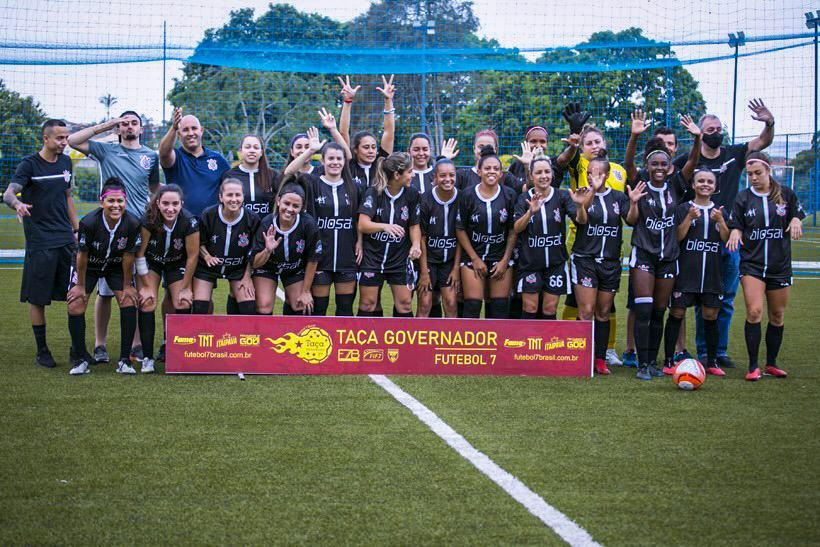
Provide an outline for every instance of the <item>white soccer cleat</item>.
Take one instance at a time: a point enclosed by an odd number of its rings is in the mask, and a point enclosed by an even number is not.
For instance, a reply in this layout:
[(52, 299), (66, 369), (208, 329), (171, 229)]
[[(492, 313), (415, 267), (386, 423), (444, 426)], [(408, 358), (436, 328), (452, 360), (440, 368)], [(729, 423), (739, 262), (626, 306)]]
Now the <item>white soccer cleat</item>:
[(130, 364), (127, 360), (121, 360), (118, 364), (116, 372), (120, 374), (132, 374), (130, 375), (136, 374), (136, 371)]
[(89, 368), (88, 361), (82, 360), (75, 365), (69, 372), (70, 375), (82, 375), (90, 373), (91, 371)]
[(622, 362), (616, 349), (611, 348), (606, 351), (605, 358), (608, 366), (623, 366), (623, 362)]
[(149, 358), (144, 358), (142, 362), (141, 369), (141, 373), (152, 373), (155, 371), (154, 360)]

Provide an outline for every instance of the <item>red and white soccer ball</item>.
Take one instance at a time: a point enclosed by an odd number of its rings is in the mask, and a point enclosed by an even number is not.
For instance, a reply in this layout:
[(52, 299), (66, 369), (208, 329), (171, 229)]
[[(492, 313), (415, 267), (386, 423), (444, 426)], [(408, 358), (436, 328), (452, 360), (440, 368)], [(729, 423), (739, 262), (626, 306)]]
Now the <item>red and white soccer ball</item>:
[(679, 362), (675, 368), (673, 374), (673, 380), (678, 388), (689, 391), (699, 389), (706, 379), (706, 371), (700, 362), (693, 358), (688, 358)]

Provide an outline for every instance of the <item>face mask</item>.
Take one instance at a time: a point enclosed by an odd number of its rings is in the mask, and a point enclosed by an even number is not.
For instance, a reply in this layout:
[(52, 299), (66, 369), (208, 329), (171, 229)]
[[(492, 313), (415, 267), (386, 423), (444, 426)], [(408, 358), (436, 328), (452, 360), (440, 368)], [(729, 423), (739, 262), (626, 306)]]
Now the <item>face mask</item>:
[(703, 142), (711, 148), (716, 148), (720, 147), (723, 141), (724, 134), (720, 133), (714, 133), (708, 134), (703, 136)]

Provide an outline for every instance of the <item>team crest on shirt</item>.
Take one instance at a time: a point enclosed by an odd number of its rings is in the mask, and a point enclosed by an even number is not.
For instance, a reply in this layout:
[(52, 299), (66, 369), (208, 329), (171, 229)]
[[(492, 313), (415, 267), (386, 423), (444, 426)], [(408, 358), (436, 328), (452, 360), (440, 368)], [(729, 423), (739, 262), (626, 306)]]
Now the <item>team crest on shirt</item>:
[(617, 202), (613, 202), (612, 208), (615, 215), (620, 215), (619, 206)]
[(180, 238), (175, 238), (173, 241), (173, 248), (178, 251), (182, 249), (183, 247), (183, 240)]
[(305, 246), (305, 240), (301, 239), (297, 241), (295, 245), (296, 253), (299, 254), (303, 253)]
[(555, 210), (554, 208), (554, 220), (556, 223), (560, 223), (561, 221), (561, 216), (560, 211), (557, 207)]
[(67, 170), (64, 170), (62, 173), (64, 180), (67, 183), (71, 181), (71, 172)]
[(536, 282), (537, 278), (536, 274), (533, 273), (526, 276), (525, 281), (526, 279), (526, 282), (531, 284)]
[(249, 237), (247, 233), (243, 232), (239, 234), (237, 244), (240, 247), (245, 247), (249, 245)]
[(409, 211), (407, 206), (403, 206), (400, 211), (400, 217), (402, 221), (407, 221), (409, 218)]
[(786, 215), (786, 204), (777, 204), (776, 207), (776, 214), (781, 217)]
[(617, 181), (622, 182), (623, 180), (623, 176), (621, 172), (617, 171), (613, 171), (612, 174)]
[(119, 250), (123, 250), (126, 248), (127, 242), (127, 237), (124, 236), (117, 239), (117, 249)]
[(216, 171), (218, 167), (218, 165), (216, 159), (212, 158), (211, 158), (207, 160), (207, 165), (208, 169), (212, 171)]
[(581, 285), (585, 287), (590, 288), (593, 286), (591, 278), (587, 276), (581, 279)]
[(504, 208), (499, 211), (499, 218), (501, 223), (503, 223), (507, 221), (508, 215), (506, 208)]
[(142, 154), (139, 158), (139, 163), (142, 168), (146, 170), (150, 170), (152, 162), (148, 156), (144, 154)]

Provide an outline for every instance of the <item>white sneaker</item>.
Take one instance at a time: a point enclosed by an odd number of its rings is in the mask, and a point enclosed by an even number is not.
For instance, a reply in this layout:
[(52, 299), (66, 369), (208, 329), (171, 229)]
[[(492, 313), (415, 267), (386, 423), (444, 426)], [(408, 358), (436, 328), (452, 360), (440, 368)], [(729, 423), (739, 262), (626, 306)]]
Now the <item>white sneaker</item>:
[(120, 360), (118, 364), (116, 372), (122, 374), (136, 374), (136, 370), (130, 365), (128, 361), (124, 360)]
[(623, 362), (622, 362), (616, 349), (612, 348), (607, 350), (605, 357), (606, 361), (609, 366), (623, 366)]
[(141, 369), (141, 373), (152, 373), (155, 371), (154, 364), (154, 359), (144, 358), (142, 362)]
[(81, 375), (90, 373), (91, 371), (89, 368), (88, 361), (83, 360), (78, 363), (70, 370), (69, 375)]

